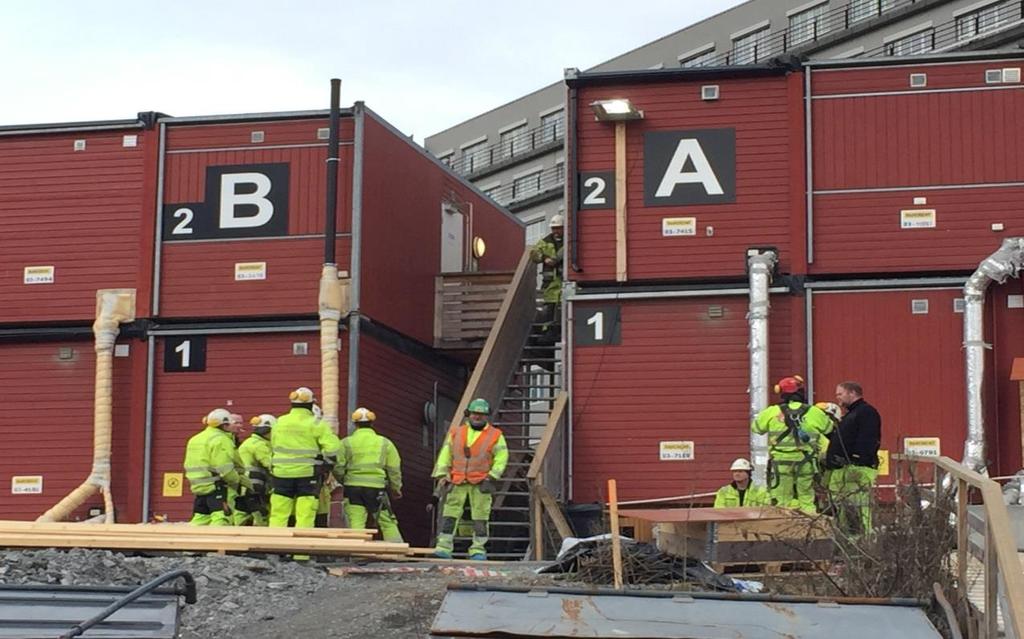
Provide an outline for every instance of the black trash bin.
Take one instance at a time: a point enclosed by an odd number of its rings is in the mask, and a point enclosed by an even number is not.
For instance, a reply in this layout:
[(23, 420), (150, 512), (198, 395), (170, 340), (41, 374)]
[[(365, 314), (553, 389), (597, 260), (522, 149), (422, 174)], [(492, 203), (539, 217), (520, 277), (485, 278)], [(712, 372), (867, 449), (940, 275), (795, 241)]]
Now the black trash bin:
[(567, 516), (577, 537), (582, 538), (599, 535), (606, 532), (603, 520), (603, 504), (595, 503), (571, 504), (566, 509)]

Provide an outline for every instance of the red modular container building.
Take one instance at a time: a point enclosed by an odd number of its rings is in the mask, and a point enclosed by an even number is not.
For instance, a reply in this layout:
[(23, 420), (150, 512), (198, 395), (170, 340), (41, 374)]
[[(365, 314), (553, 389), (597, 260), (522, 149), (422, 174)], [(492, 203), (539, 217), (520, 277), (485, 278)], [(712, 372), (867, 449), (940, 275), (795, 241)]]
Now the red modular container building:
[[(1016, 112), (1024, 108), (1021, 55), (974, 55), (796, 64), (789, 60), (743, 68), (568, 74), (570, 186), (568, 328), (567, 384), (571, 393), (571, 496), (577, 502), (601, 499), (608, 478), (618, 478), (620, 499), (643, 499), (708, 492), (727, 482), (729, 460), (749, 454), (749, 354), (747, 248), (771, 247), (779, 251), (770, 298), (768, 358), (770, 383), (787, 374), (805, 374), (816, 400), (830, 400), (836, 382), (859, 380), (885, 420), (882, 449), (900, 453), (907, 437), (933, 439), (944, 455), (960, 458), (966, 434), (962, 283), (1005, 237), (1024, 235), (1024, 212), (1014, 206), (1024, 185), (1014, 150), (1020, 146)], [(985, 340), (991, 344), (984, 380), (987, 454), (992, 472), (1015, 472), (1023, 462), (1017, 384), (1009, 380), (1010, 365), (1020, 351), (1024, 299), (1020, 280), (992, 286), (985, 307)], [(628, 99), (633, 110), (624, 123), (596, 117), (598, 101)], [(624, 153), (616, 160), (616, 135), (624, 137)]]
[[(191, 118), (160, 117), (139, 133), (138, 146), (113, 149), (109, 123), (97, 131), (0, 130), (0, 158), (18, 157), (17, 163), (46, 163), (29, 149), (72, 142), (87, 135), (86, 153), (49, 169), (48, 183), (86, 184), (68, 200), (83, 208), (111, 205), (95, 192), (125, 193), (126, 202), (78, 260), (83, 279), (58, 298), (45, 297), (20, 281), (1, 284), (26, 301), (0, 320), (0, 350), (22, 364), (9, 370), (12, 400), (60, 383), (61, 393), (47, 407), (61, 424), (74, 460), (54, 465), (33, 434), (40, 420), (25, 416), (16, 423), (32, 424), (7, 439), (12, 456), (23, 460), (7, 472), (27, 485), (40, 475), (42, 492), (0, 493), (0, 507), (7, 518), (33, 518), (87, 476), (91, 460), (93, 355), (90, 341), (96, 288), (137, 288), (136, 321), (123, 327), (115, 369), (115, 497), (120, 521), (163, 515), (177, 521), (189, 515), (191, 500), (179, 477), (186, 439), (201, 428), (199, 420), (212, 407), (225, 406), (244, 415), (286, 412), (288, 391), (299, 385), (320, 386), (320, 340), (317, 320), (319, 277), (323, 265), (328, 112), (312, 112)], [(366, 404), (378, 414), (380, 430), (398, 444), (405, 463), (406, 497), (396, 508), (411, 541), (428, 544), (430, 473), (445, 407), (456, 404), (466, 377), (464, 364), (433, 348), (434, 278), (442, 272), (511, 271), (522, 254), (524, 226), (363, 105), (342, 111), (339, 150), (336, 261), (348, 288), (351, 311), (339, 333), (341, 420), (352, 405)], [(73, 245), (82, 232), (83, 222), (46, 203), (53, 189), (36, 191), (12, 179), (9, 198), (0, 190), (0, 226), (23, 229), (29, 216)], [(15, 256), (45, 245), (43, 237), (8, 234), (4, 244)], [(56, 284), (70, 269), (55, 252)], [(486, 242), (486, 252), (471, 252), (475, 237)], [(127, 172), (116, 175), (110, 164), (117, 159)], [(123, 271), (111, 267), (114, 257), (126, 260)], [(96, 189), (97, 175), (111, 183)]]

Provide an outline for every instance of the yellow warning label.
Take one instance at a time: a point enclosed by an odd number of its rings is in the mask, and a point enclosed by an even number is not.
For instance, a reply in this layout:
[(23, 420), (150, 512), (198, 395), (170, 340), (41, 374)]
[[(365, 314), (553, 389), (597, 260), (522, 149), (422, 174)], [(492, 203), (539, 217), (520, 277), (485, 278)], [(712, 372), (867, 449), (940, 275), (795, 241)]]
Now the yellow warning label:
[(183, 473), (164, 473), (162, 495), (165, 497), (181, 497), (183, 494)]
[(267, 280), (267, 266), (266, 262), (251, 262), (247, 263), (235, 263), (235, 281), (256, 280)]
[(904, 453), (909, 455), (928, 456), (937, 456), (941, 455), (941, 449), (940, 438), (936, 437), (918, 437), (914, 438), (904, 438)]
[(890, 462), (889, 450), (878, 450), (878, 461), (879, 459), (878, 472), (878, 476), (888, 476), (890, 472), (889, 464)]

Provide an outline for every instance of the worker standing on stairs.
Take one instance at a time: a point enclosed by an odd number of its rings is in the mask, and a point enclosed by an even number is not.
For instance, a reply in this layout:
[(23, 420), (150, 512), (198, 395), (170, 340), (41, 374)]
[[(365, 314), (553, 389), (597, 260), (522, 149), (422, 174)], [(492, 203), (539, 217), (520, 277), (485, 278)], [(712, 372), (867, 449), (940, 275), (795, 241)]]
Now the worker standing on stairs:
[(803, 380), (799, 375), (781, 379), (775, 386), (775, 391), (781, 398), (780, 403), (769, 406), (757, 414), (751, 425), (752, 432), (759, 434), (767, 434), (769, 449), (768, 487), (776, 506), (796, 508), (812, 514), (816, 513), (814, 482), (818, 470), (817, 455), (820, 436), (832, 430), (831, 420), (821, 409), (807, 404)]
[(563, 254), (564, 216), (557, 214), (550, 219), (550, 233), (535, 244), (531, 251), (532, 262), (542, 265), (542, 274), (541, 293), (544, 305), (540, 320), (546, 341), (554, 344), (560, 337)]
[(391, 507), (390, 498), (401, 499), (402, 491), (401, 460), (397, 449), (391, 440), (378, 434), (373, 428), (376, 417), (375, 413), (361, 406), (350, 416), (356, 428), (352, 435), (342, 439), (338, 465), (333, 469), (344, 489), (344, 510), (349, 528), (367, 528), (368, 517), (374, 519), (385, 542), (403, 542), (397, 520)]
[(191, 437), (187, 443), (184, 464), (184, 470), (194, 496), (193, 513), (190, 523), (196, 525), (229, 526), (232, 521), (232, 509), (228, 497), (230, 491), (237, 491), (240, 486), (248, 486), (249, 482), (240, 471), (241, 464), (235, 446), (233, 436), (228, 430), (231, 422), (231, 414), (225, 409), (218, 407), (201, 420), (205, 428), (199, 433)]
[(435, 557), (451, 558), (454, 546), (454, 534), (463, 513), (465, 502), (469, 500), (473, 531), (472, 541), (469, 551), (470, 559), (485, 560), (489, 525), (493, 496), (508, 463), (508, 449), (501, 431), (489, 422), (490, 406), (486, 399), (476, 398), (469, 403), (465, 419), (460, 425), (450, 429), (437, 459), (433, 473), (439, 484), (440, 492), (448, 491), (443, 503), (441, 530), (436, 538)]
[(739, 458), (734, 461), (730, 468), (733, 480), (730, 484), (724, 486), (717, 491), (713, 508), (744, 507), (758, 507), (771, 505), (771, 499), (766, 489), (755, 485), (751, 481), (753, 467), (747, 459)]
[(314, 394), (309, 388), (301, 387), (290, 393), (291, 411), (279, 417), (271, 432), (273, 494), (270, 498), (271, 509), (269, 523), (270, 527), (287, 527), (290, 516), (294, 513), (296, 528), (314, 528), (318, 504), (320, 467), (333, 467), (341, 443), (325, 422), (318, 421), (313, 414)]
[(270, 440), (272, 428), (276, 422), (276, 417), (269, 414), (262, 414), (252, 418), (253, 433), (239, 446), (238, 452), (253, 488), (244, 491), (236, 500), (236, 512), (240, 514), (241, 522), (236, 519), (237, 525), (266, 526), (269, 513), (269, 485), (272, 454)]

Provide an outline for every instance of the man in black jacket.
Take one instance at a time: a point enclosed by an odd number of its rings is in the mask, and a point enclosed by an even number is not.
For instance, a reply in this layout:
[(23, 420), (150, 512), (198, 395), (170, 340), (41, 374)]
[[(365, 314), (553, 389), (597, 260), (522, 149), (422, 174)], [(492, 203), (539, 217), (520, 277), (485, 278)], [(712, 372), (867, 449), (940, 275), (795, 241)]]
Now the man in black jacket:
[[(829, 490), (839, 512), (840, 526), (852, 533), (868, 533), (872, 527), (871, 504), (871, 492), (878, 473), (878, 454), (881, 436), (881, 418), (877, 410), (863, 399), (863, 387), (857, 382), (842, 382), (836, 388), (836, 402), (846, 410), (845, 414), (831, 435), (826, 457), (826, 466), (832, 470), (829, 481)], [(860, 510), (860, 517), (856, 516), (855, 511)]]

